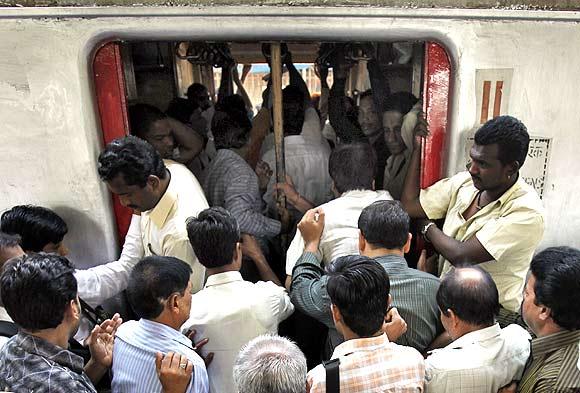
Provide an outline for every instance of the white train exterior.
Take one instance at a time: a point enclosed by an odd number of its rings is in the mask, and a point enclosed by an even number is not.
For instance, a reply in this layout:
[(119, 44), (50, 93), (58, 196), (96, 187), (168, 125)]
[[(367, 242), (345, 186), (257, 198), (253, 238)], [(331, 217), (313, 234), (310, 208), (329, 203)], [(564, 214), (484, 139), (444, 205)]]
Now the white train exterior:
[(443, 151), (444, 175), (450, 175), (464, 169), (466, 139), (479, 120), (481, 108), (481, 75), (499, 76), (510, 86), (504, 90), (502, 110), (523, 120), (532, 135), (549, 141), (549, 159), (542, 161), (536, 176), (543, 182), (542, 195), (546, 211), (546, 230), (541, 246), (566, 245), (580, 247), (580, 171), (580, 152), (578, 94), (580, 87), (580, 13), (573, 11), (546, 11), (517, 9), (473, 9), (389, 8), (377, 6), (336, 7), (290, 6), (202, 6), (162, 7), (161, 6), (40, 8), (7, 7), (0, 10), (0, 211), (24, 202), (52, 207), (70, 224), (67, 242), (71, 245), (71, 258), (79, 266), (89, 266), (115, 259), (119, 251), (111, 196), (97, 174), (96, 158), (103, 145), (93, 79), (92, 61), (97, 46), (109, 40), (221, 40), (232, 41), (294, 40), (318, 41), (423, 40), (439, 42), (446, 49), (452, 66), (447, 132)]

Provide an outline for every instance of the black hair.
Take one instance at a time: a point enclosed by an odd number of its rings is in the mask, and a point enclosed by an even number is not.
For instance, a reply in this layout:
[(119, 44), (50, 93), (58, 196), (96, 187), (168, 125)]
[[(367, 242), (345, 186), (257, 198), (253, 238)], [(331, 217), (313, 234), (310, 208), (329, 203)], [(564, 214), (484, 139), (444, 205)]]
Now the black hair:
[(408, 238), (410, 222), (409, 216), (399, 201), (383, 200), (385, 201), (377, 201), (366, 207), (362, 211), (358, 221), (358, 227), (367, 242), (375, 246), (388, 249), (402, 249), (406, 243)]
[(475, 144), (484, 146), (494, 144), (498, 144), (498, 158), (503, 165), (506, 165), (517, 161), (521, 169), (525, 161), (528, 150), (530, 138), (525, 125), (519, 120), (511, 116), (500, 116), (486, 122), (475, 134), (474, 139)]
[(369, 190), (372, 189), (375, 173), (376, 156), (373, 148), (367, 143), (354, 143), (350, 144), (344, 144), (339, 146), (331, 153), (329, 161), (329, 173), (337, 190), (341, 194), (350, 190), (363, 189)]
[(228, 113), (234, 111), (247, 117), (247, 113), (246, 106), (244, 100), (242, 96), (238, 94), (234, 94), (223, 97), (221, 100), (221, 102), (216, 105), (216, 110), (221, 110)]
[(235, 218), (225, 209), (221, 207), (212, 207), (199, 213), (197, 217), (192, 217), (187, 220), (186, 226), (189, 239), (195, 254), (201, 264), (207, 268), (214, 268), (224, 266), (232, 263), (233, 258), (236, 245), (240, 239), (240, 232), (238, 224)]
[(117, 139), (108, 144), (98, 157), (98, 172), (102, 181), (110, 181), (122, 174), (126, 185), (136, 185), (142, 188), (146, 186), (149, 176), (154, 175), (163, 180), (167, 176), (166, 169), (162, 159), (159, 154), (152, 145), (137, 137), (132, 136)]
[(408, 113), (419, 100), (412, 94), (408, 92), (398, 92), (390, 95), (385, 99), (384, 105), (383, 112), (390, 111), (396, 111), (404, 115)]
[(252, 125), (246, 114), (235, 110), (223, 111), (216, 110), (212, 123), (212, 132), (213, 132), (216, 149), (235, 149), (240, 148), (247, 144), (249, 140)]
[(368, 337), (380, 330), (388, 309), (388, 299), (390, 288), (389, 278), (384, 268), (375, 260), (364, 256), (356, 255), (338, 257), (328, 268), (328, 275), (327, 290), (332, 303), (338, 308), (347, 326), (355, 333), (361, 337)]
[(16, 234), (11, 234), (0, 231), (0, 250), (2, 249), (20, 247), (21, 245), (21, 239), (20, 235)]
[(41, 252), (44, 247), (50, 243), (57, 244), (61, 242), (68, 231), (68, 227), (64, 220), (53, 211), (47, 208), (31, 205), (18, 205), (3, 213), (0, 222), (0, 230), (8, 234), (19, 235), (21, 239), (21, 245), (24, 251)]
[(165, 119), (167, 116), (160, 110), (152, 105), (144, 104), (136, 104), (129, 107), (129, 117), (131, 129), (131, 134), (144, 139), (149, 132), (153, 124), (157, 121)]
[(283, 100), (284, 104), (292, 102), (292, 103), (296, 103), (303, 104), (304, 102), (304, 93), (301, 89), (296, 86), (292, 85), (287, 85), (282, 91)]
[(178, 97), (172, 100), (168, 106), (166, 111), (166, 115), (175, 119), (185, 124), (189, 124), (194, 109), (190, 101), (186, 99)]
[(365, 98), (373, 98), (373, 93), (371, 89), (367, 89), (359, 95), (359, 101)]
[[(436, 297), (439, 308), (444, 315), (449, 316), (448, 310), (452, 310), (460, 320), (476, 326), (492, 326), (495, 322), (495, 318), (499, 312), (500, 308), (498, 291), (495, 283), (489, 273), (478, 266), (471, 266), (469, 267), (461, 267), (455, 268), (443, 276)], [(478, 273), (469, 276), (469, 271)]]
[(207, 88), (203, 85), (199, 83), (192, 83), (188, 88), (186, 94), (187, 97), (190, 102), (196, 106), (192, 109), (196, 109), (197, 105), (197, 96), (198, 96), (207, 92)]
[(69, 260), (59, 255), (53, 254), (40, 253), (26, 255), (13, 259), (6, 264), (0, 276), (0, 297), (8, 313), (15, 323), (26, 330), (35, 331), (56, 328), (63, 320), (66, 309), (71, 300), (76, 299), (77, 293), (77, 282), (73, 274), (75, 269)]
[(127, 289), (128, 300), (133, 310), (139, 318), (153, 319), (159, 316), (162, 312), (164, 308), (164, 301), (168, 299), (173, 293), (179, 293), (183, 295), (188, 285), (192, 271), (191, 267), (186, 263), (177, 258), (164, 256), (149, 256), (144, 258), (136, 264), (131, 273)]
[(532, 260), (530, 269), (536, 280), (534, 289), (535, 295), (535, 304), (550, 307), (552, 318), (557, 325), (568, 330), (575, 330), (580, 329), (580, 316), (578, 312), (578, 306), (580, 302), (580, 250), (569, 247), (550, 247), (537, 254)]

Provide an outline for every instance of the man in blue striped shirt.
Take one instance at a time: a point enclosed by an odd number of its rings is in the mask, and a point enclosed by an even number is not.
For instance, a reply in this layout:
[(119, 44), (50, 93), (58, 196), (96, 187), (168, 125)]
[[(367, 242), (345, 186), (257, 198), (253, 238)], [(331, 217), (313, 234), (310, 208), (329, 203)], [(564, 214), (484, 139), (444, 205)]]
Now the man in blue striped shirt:
[(140, 261), (132, 271), (127, 291), (131, 307), (141, 319), (137, 321), (130, 321), (122, 325), (118, 330), (113, 353), (113, 374), (112, 391), (127, 393), (165, 393), (158, 378), (156, 368), (156, 360), (171, 352), (179, 353), (179, 367), (185, 372), (193, 368), (193, 375), (185, 392), (192, 393), (208, 393), (208, 377), (204, 362), (194, 349), (191, 340), (178, 330), (189, 317), (191, 305), (191, 267), (181, 260), (172, 257), (150, 256)]

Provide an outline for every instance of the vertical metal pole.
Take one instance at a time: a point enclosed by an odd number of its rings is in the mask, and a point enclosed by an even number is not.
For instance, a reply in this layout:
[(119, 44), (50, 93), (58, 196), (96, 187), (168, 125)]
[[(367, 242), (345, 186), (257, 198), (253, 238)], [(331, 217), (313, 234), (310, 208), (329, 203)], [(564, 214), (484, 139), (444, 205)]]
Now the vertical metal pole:
[[(273, 101), (273, 120), (275, 143), (276, 169), (276, 181), (280, 183), (285, 183), (285, 166), (284, 143), (283, 123), (282, 76), (282, 67), (280, 43), (271, 43), (271, 69)], [(277, 193), (277, 201), (284, 209), (286, 206), (286, 201), (283, 193)]]

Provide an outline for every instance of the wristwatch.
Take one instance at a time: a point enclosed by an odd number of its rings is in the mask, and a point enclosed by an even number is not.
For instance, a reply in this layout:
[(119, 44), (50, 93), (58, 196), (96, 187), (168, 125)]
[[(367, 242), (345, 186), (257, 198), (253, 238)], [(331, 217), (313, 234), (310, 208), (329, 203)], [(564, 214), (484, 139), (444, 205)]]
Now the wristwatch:
[(430, 241), (429, 240), (426, 236), (428, 229), (432, 226), (436, 224), (433, 222), (429, 222), (424, 225), (425, 226), (421, 229), (421, 233), (423, 237), (426, 241)]

